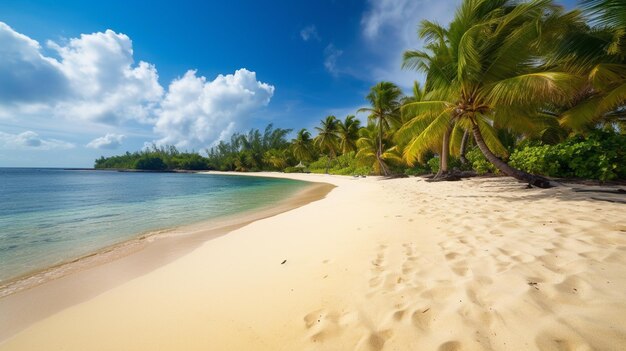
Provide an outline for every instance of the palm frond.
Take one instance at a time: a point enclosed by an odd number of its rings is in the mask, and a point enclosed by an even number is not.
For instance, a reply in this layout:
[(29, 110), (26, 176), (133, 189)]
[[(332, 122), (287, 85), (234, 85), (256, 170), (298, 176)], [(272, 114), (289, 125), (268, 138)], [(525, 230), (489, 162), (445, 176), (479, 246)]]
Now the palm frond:
[(481, 93), (489, 105), (523, 105), (540, 104), (548, 102), (565, 102), (578, 91), (585, 81), (579, 76), (561, 72), (538, 72), (521, 75), (490, 84), (481, 89)]
[(450, 137), (450, 154), (453, 155), (457, 156), (460, 154), (460, 150), (461, 144), (465, 130), (459, 124), (455, 123), (452, 131)]
[(601, 101), (601, 97), (596, 96), (580, 103), (561, 114), (560, 121), (559, 121), (561, 125), (575, 130), (582, 130), (595, 120), (598, 118), (598, 112)]
[(603, 114), (615, 109), (620, 108), (625, 108), (626, 102), (626, 82), (623, 84), (613, 89), (609, 92), (602, 98), (601, 102), (598, 107), (599, 111), (598, 112)]
[(603, 63), (595, 66), (591, 71), (589, 75), (589, 78), (592, 84), (596, 89), (601, 90), (607, 89), (609, 87), (614, 84), (626, 81), (626, 64), (619, 64)]
[(434, 121), (427, 126), (423, 131), (412, 139), (406, 146), (403, 153), (403, 157), (410, 166), (413, 166), (416, 160), (420, 160), (424, 152), (432, 148), (441, 143), (442, 138), (450, 123), (452, 117), (446, 110), (436, 117)]
[(484, 116), (481, 118), (477, 118), (476, 122), (479, 128), (483, 138), (485, 142), (491, 151), (496, 155), (502, 157), (508, 156), (508, 152), (501, 142), (497, 135), (497, 131), (490, 125)]

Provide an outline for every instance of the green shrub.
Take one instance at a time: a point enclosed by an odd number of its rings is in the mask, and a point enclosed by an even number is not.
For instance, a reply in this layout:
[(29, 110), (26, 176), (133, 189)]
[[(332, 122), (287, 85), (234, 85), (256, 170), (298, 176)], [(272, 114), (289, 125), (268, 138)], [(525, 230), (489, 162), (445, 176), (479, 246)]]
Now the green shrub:
[[(325, 156), (322, 156), (317, 160), (313, 162), (309, 165), (309, 170), (310, 168), (311, 172), (318, 173), (325, 173), (327, 165), (328, 160), (328, 156), (323, 155)], [(332, 166), (332, 161), (331, 163), (331, 168)], [(321, 172), (318, 171), (322, 170), (321, 171)]]
[(429, 174), (431, 171), (428, 165), (418, 165), (411, 168), (409, 168), (404, 170), (404, 174), (408, 175), (409, 176), (416, 176), (420, 175)]
[(432, 174), (433, 173), (437, 173), (439, 170), (439, 166), (440, 160), (438, 156), (437, 156), (428, 160), (427, 163), (426, 163)]
[(596, 130), (587, 137), (578, 136), (570, 137), (562, 143), (553, 145), (527, 146), (514, 152), (510, 158), (510, 165), (530, 173), (556, 177), (595, 179), (603, 181), (617, 179), (626, 179), (626, 136), (612, 132)]
[(298, 167), (287, 167), (282, 171), (285, 173), (304, 173), (308, 170), (306, 168)]
[[(448, 170), (452, 170), (456, 169), (461, 170), (465, 169), (458, 158), (449, 155), (448, 160)], [(439, 156), (435, 156), (427, 161), (427, 166), (430, 170), (433, 173), (437, 173), (439, 170), (439, 164), (440, 160)]]
[(493, 164), (487, 160), (480, 150), (476, 147), (471, 149), (466, 152), (466, 159), (468, 160), (469, 164), (474, 171), (481, 175), (487, 173), (497, 173), (497, 170)]

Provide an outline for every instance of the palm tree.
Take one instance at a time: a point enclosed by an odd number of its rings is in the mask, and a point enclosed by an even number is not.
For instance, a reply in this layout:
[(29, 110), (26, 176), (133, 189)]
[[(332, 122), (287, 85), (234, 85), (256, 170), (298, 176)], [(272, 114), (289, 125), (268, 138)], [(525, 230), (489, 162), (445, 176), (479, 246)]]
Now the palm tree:
[(379, 140), (378, 136), (377, 125), (371, 124), (365, 128), (361, 128), (358, 133), (360, 137), (357, 141), (358, 150), (356, 157), (360, 162), (368, 166), (371, 166), (373, 173), (379, 175), (383, 174), (388, 168), (387, 164), (390, 162), (402, 163), (402, 157), (398, 145), (392, 145), (389, 141), (383, 140), (382, 153), (379, 152), (380, 148), (378, 144)]
[(358, 133), (360, 128), (360, 121), (353, 115), (348, 115), (343, 122), (340, 121), (338, 125), (339, 148), (342, 154), (357, 150), (356, 142), (359, 137)]
[(291, 144), (291, 149), (294, 156), (298, 161), (310, 161), (313, 156), (313, 145), (310, 132), (306, 129), (302, 128), (297, 134), (296, 138), (292, 139)]
[(329, 173), (330, 163), (331, 159), (335, 158), (337, 153), (338, 143), (338, 126), (339, 122), (335, 116), (330, 115), (323, 120), (321, 120), (321, 127), (314, 127), (318, 131), (318, 135), (314, 139), (314, 144), (323, 152), (327, 152), (328, 158), (326, 169), (326, 173)]
[(380, 82), (371, 88), (370, 92), (366, 98), (370, 103), (371, 108), (361, 108), (356, 112), (369, 112), (368, 120), (376, 124), (377, 130), (377, 147), (376, 158), (380, 168), (381, 174), (388, 175), (389, 171), (382, 157), (383, 151), (383, 141), (386, 132), (394, 126), (398, 126), (400, 121), (400, 100), (402, 93), (400, 89), (394, 84), (390, 82)]
[(283, 169), (287, 166), (288, 162), (287, 149), (270, 149), (264, 153), (263, 161), (267, 164), (272, 166), (274, 168), (279, 170)]
[(456, 128), (470, 130), (478, 147), (487, 159), (504, 174), (540, 187), (550, 187), (549, 180), (513, 168), (496, 155), (506, 156), (506, 151), (498, 139), (494, 126), (502, 126), (524, 132), (531, 132), (537, 128), (539, 110), (548, 103), (565, 101), (577, 90), (581, 82), (575, 75), (558, 71), (547, 71), (540, 65), (543, 61), (539, 50), (572, 14), (565, 14), (549, 0), (537, 0), (521, 3), (510, 0), (465, 0), (458, 10), (452, 23), (445, 29), (429, 22), (421, 23), (421, 36), (428, 40), (427, 52), (409, 51), (404, 53), (404, 66), (424, 70), (427, 74), (428, 101), (410, 103), (407, 108), (411, 109), (415, 117), (405, 126), (405, 132), (412, 130), (417, 131), (405, 150), (405, 157), (410, 160), (438, 140), (445, 140), (444, 136)]
[(613, 0), (583, 0), (581, 3), (585, 14), (595, 26), (590, 28), (582, 21), (568, 31), (564, 37), (555, 48), (552, 63), (562, 67), (570, 72), (583, 75), (587, 81), (583, 87), (566, 106), (565, 110), (560, 113), (560, 121), (562, 125), (576, 131), (583, 131), (599, 123), (617, 123), (625, 127), (626, 117), (626, 2)]

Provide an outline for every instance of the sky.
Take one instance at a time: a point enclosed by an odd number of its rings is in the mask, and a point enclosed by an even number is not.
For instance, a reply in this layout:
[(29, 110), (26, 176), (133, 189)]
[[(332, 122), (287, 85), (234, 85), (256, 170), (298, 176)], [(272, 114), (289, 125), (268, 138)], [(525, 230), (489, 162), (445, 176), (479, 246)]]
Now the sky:
[[(183, 150), (200, 152), (233, 134), (273, 123), (276, 127), (311, 130), (328, 114), (342, 119), (367, 105), (365, 98), (370, 87), (380, 80), (393, 81), (410, 95), (413, 81), (423, 79), (419, 73), (400, 69), (403, 50), (422, 48), (416, 33), (418, 23), (423, 19), (447, 24), (461, 0), (306, 0), (154, 1), (4, 0), (0, 3), (0, 167), (92, 167), (96, 158), (140, 150), (147, 145), (174, 145)], [(561, 2), (571, 8), (574, 0)]]

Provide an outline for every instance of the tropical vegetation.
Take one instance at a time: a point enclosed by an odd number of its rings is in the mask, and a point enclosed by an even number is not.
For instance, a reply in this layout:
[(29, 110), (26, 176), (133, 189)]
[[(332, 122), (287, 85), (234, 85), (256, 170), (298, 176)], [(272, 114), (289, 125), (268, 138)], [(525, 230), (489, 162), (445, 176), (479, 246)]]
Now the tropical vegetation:
[(551, 0), (464, 0), (447, 26), (425, 20), (417, 25), (417, 34), (425, 44), (421, 50), (406, 50), (402, 59), (408, 75), (415, 71), (423, 75), (424, 83), (416, 83), (408, 96), (395, 83), (384, 81), (374, 84), (365, 98), (366, 106), (345, 117), (325, 116), (312, 130), (300, 129), (294, 136), (291, 129), (274, 128), (270, 123), (264, 130), (252, 129), (247, 133), (237, 133), (206, 150), (206, 158), (194, 152), (180, 152), (174, 147), (152, 147), (140, 152), (98, 159), (95, 168), (208, 169), (231, 171), (258, 171), (262, 170), (363, 175), (413, 175), (433, 173), (433, 180), (457, 179), (460, 175), (493, 173), (508, 175), (540, 188), (551, 185), (547, 177), (584, 178), (605, 181), (626, 178), (626, 32), (626, 2), (611, 0), (580, 0), (579, 8), (568, 12)]

